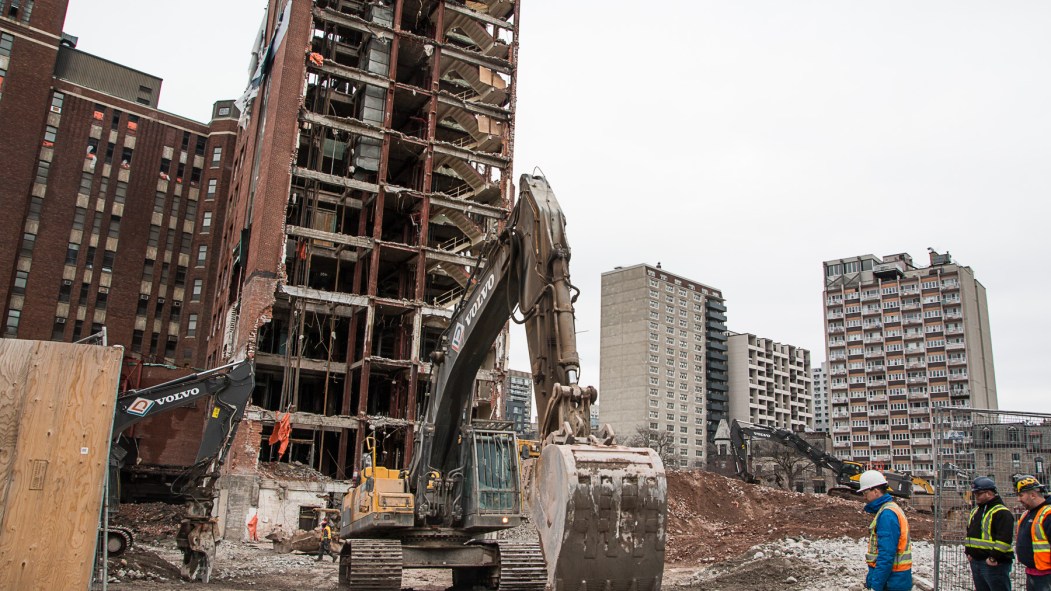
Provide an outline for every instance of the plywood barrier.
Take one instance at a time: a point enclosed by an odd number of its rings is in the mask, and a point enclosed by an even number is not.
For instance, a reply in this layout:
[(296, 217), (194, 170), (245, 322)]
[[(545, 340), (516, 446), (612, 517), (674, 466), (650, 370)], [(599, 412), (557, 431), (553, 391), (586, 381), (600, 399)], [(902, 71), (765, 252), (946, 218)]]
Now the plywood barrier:
[(112, 424), (122, 361), (122, 348), (22, 340), (0, 339), (0, 589), (88, 589), (92, 571)]

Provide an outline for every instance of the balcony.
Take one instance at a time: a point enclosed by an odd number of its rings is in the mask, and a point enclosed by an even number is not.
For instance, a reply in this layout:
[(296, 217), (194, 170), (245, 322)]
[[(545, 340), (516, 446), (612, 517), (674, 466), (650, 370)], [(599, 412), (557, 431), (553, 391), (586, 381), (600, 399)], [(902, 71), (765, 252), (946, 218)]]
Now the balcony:
[(888, 454), (873, 454), (870, 459), (871, 462), (890, 462), (892, 457)]
[(949, 378), (951, 380), (968, 380), (968, 374), (964, 372), (960, 373), (950, 373)]
[(929, 397), (929, 393), (915, 392), (911, 392), (906, 396), (910, 399), (916, 400), (925, 399)]
[(905, 325), (918, 325), (922, 324), (922, 318), (918, 317), (905, 317), (902, 322)]
[(882, 336), (871, 336), (863, 339), (863, 342), (867, 344), (874, 343), (882, 343), (884, 340)]
[(916, 461), (932, 461), (932, 454), (915, 454), (913, 457), (915, 462)]
[(888, 438), (887, 440), (870, 440), (870, 447), (890, 447), (891, 442)]
[(833, 442), (833, 447), (836, 448), (849, 448), (850, 446), (850, 442), (848, 441), (835, 441), (837, 442)]
[[(918, 423), (914, 423), (909, 426), (912, 431), (929, 431), (932, 425), (928, 422), (920, 422)], [(926, 408), (922, 411), (926, 413)]]
[(912, 441), (912, 445), (918, 447), (924, 446), (928, 446), (932, 443), (930, 438), (921, 437), (923, 438), (914, 438)]
[(874, 402), (885, 402), (888, 398), (886, 394), (877, 394), (875, 395), (869, 395), (867, 400)]
[(969, 396), (970, 392), (969, 388), (954, 388), (950, 390), (950, 396)]
[(961, 334), (963, 333), (963, 329), (958, 327), (954, 327), (952, 328), (945, 328), (944, 332), (948, 335), (951, 334)]
[[(868, 429), (872, 432), (890, 432), (890, 425), (873, 425)], [(884, 416), (886, 415), (886, 411), (884, 411)]]
[(966, 365), (967, 361), (966, 357), (948, 357), (948, 365)]
[(863, 355), (867, 358), (875, 358), (884, 356), (884, 352), (880, 350), (866, 350)]
[(948, 350), (959, 350), (965, 348), (965, 343), (950, 343), (945, 344), (945, 348)]
[(828, 333), (831, 334), (842, 333), (846, 330), (842, 327), (836, 326), (834, 327), (829, 327), (828, 329)]
[(879, 372), (884, 372), (886, 368), (882, 365), (873, 365), (865, 367), (866, 373)]
[(926, 383), (928, 377), (924, 376), (919, 376), (921, 377), (908, 377), (907, 382), (911, 384), (920, 383)]
[(838, 427), (833, 427), (831, 432), (835, 433), (846, 434), (851, 432), (850, 427), (842, 426)]
[(842, 312), (831, 312), (826, 315), (826, 319), (830, 320), (841, 319), (845, 316)]

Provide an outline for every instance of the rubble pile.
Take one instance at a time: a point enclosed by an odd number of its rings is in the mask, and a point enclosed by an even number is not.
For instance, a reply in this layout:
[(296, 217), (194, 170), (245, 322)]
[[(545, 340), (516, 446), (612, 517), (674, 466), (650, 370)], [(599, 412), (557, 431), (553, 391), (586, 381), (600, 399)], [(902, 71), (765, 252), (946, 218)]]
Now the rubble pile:
[(258, 466), (259, 476), (263, 478), (275, 480), (298, 481), (321, 482), (329, 482), (334, 480), (311, 467), (298, 462), (260, 462)]
[(183, 505), (176, 505), (158, 502), (126, 504), (120, 504), (117, 514), (113, 516), (111, 523), (117, 526), (126, 527), (134, 532), (136, 542), (147, 542), (170, 538), (174, 539), (179, 529), (181, 521), (185, 515), (185, 509)]
[[(693, 571), (689, 569), (675, 569), (665, 577), (670, 586), (680, 588), (695, 588), (710, 591), (764, 591), (775, 588), (797, 591), (859, 591), (863, 589), (866, 569), (863, 559), (868, 540), (846, 538), (813, 540), (805, 538), (787, 538), (752, 547), (739, 557)], [(913, 544), (914, 566), (913, 570), (914, 586), (917, 590), (932, 590), (933, 548), (930, 542), (918, 541)]]
[[(791, 492), (747, 483), (704, 471), (668, 471), (667, 562), (672, 563), (710, 563), (728, 559), (768, 541), (801, 536), (813, 539), (866, 536), (872, 516), (864, 513), (862, 502), (835, 498), (825, 495)], [(933, 532), (931, 517), (911, 511), (909, 515), (913, 539), (931, 539)]]

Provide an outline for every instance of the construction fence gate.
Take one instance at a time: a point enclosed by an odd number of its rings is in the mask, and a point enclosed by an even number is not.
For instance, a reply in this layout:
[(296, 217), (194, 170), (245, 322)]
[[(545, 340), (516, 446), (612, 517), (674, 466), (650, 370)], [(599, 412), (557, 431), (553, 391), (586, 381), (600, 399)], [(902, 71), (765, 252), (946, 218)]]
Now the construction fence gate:
[[(1024, 510), (1014, 493), (1012, 474), (1034, 474), (1043, 484), (1048, 484), (1047, 464), (1051, 456), (1051, 415), (1047, 414), (942, 407), (934, 409), (932, 431), (935, 496), (934, 503), (934, 589), (941, 591), (972, 591), (974, 587), (963, 544), (971, 505), (970, 484), (977, 476), (988, 476), (994, 479), (1005, 504), (1018, 518)], [(1012, 569), (1013, 589), (1025, 589), (1024, 567), (1016, 566)]]

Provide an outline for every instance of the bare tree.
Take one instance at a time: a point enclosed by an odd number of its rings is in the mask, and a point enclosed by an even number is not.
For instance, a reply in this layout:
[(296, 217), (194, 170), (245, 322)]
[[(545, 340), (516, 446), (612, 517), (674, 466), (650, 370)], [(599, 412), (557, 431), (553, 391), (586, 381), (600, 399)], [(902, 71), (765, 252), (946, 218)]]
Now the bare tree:
[(811, 464), (809, 459), (800, 455), (793, 450), (781, 448), (772, 450), (769, 456), (772, 464), (775, 479), (779, 487), (791, 490), (796, 482), (802, 480), (806, 474)]
[(648, 447), (656, 451), (664, 464), (669, 467), (678, 466), (679, 462), (674, 432), (664, 431), (657, 429), (651, 429), (645, 424), (637, 425), (634, 435), (627, 441), (627, 445), (633, 447)]

